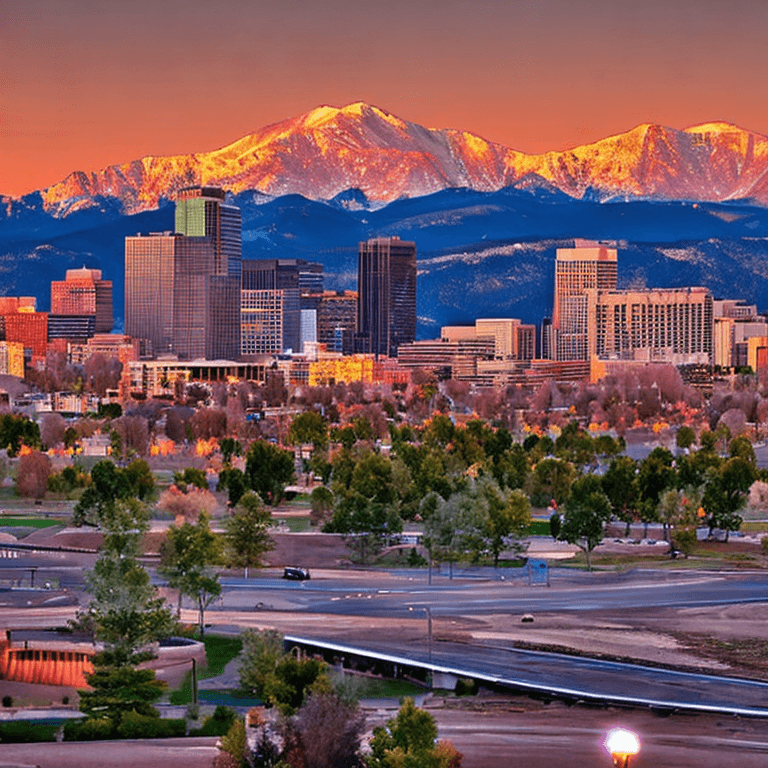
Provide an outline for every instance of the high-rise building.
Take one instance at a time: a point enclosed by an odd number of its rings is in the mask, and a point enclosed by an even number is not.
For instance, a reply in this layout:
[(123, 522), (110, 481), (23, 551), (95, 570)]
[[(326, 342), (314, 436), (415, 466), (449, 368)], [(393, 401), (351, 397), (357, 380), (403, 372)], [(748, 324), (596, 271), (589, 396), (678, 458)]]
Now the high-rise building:
[(62, 281), (51, 281), (51, 314), (57, 316), (94, 316), (95, 333), (108, 333), (112, 331), (113, 319), (112, 281), (103, 280), (101, 270), (84, 268), (66, 270), (66, 279)]
[(573, 248), (558, 249), (556, 254), (554, 302), (552, 322), (552, 334), (554, 359), (560, 361), (590, 360), (590, 340), (594, 337), (589, 324), (594, 324), (594, 313), (590, 312), (590, 292), (601, 290), (615, 290), (617, 286), (617, 250), (601, 244), (588, 241), (576, 240)]
[(671, 289), (654, 289), (639, 291), (598, 291), (594, 306), (595, 330), (593, 354), (602, 359), (628, 360), (671, 363), (676, 365), (691, 364), (710, 364), (713, 354), (712, 296), (703, 286)]
[(224, 191), (208, 187), (192, 187), (179, 191), (176, 209), (176, 233), (167, 232), (126, 238), (125, 330), (131, 337), (149, 340), (155, 353), (172, 353), (186, 359), (233, 359), (240, 354), (240, 331), (241, 228), (239, 209), (223, 204)]
[[(315, 309), (316, 302), (309, 300), (312, 295), (323, 294), (323, 268), (321, 264), (300, 259), (267, 259), (263, 260), (246, 260), (242, 262), (241, 310), (242, 318), (241, 354), (259, 354), (278, 353), (290, 350), (297, 353), (301, 350), (301, 309)], [(275, 332), (278, 325), (282, 335), (280, 339), (276, 338)]]
[(416, 247), (414, 242), (403, 241), (398, 237), (382, 237), (359, 243), (358, 278), (358, 301), (356, 347), (359, 352), (383, 356), (396, 357), (398, 346), (414, 342), (416, 329)]
[(325, 345), (327, 351), (351, 354), (354, 348), (354, 336), (357, 325), (357, 308), (358, 294), (354, 291), (324, 291), (317, 307), (317, 326), (318, 342)]

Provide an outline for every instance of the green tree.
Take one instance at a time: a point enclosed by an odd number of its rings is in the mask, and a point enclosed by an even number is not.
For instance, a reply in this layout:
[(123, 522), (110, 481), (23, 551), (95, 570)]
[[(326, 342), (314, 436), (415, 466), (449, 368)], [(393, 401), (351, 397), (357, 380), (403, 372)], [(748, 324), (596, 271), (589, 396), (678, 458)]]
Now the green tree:
[(257, 494), (250, 492), (242, 496), (232, 516), (225, 520), (227, 562), (230, 567), (244, 568), (246, 580), (248, 576), (248, 568), (259, 567), (264, 553), (274, 548), (274, 543), (269, 534), (271, 523), (271, 514)]
[(586, 475), (573, 483), (570, 495), (566, 504), (559, 535), (559, 539), (578, 546), (585, 553), (588, 570), (591, 570), (591, 552), (603, 539), (604, 524), (611, 518), (611, 502), (602, 490), (600, 479), (593, 475)]
[(125, 468), (124, 473), (132, 489), (132, 493), (142, 501), (147, 499), (153, 492), (155, 488), (155, 481), (150, 467), (146, 460), (142, 459), (136, 459)]
[(200, 634), (204, 634), (204, 622), (205, 610), (221, 592), (221, 587), (215, 567), (223, 562), (221, 539), (210, 530), (208, 513), (202, 511), (196, 524), (186, 523), (178, 527), (171, 525), (161, 546), (161, 564), (159, 571), (168, 581), (170, 586), (179, 590), (179, 605), (178, 609), (180, 614), (182, 596), (187, 596), (194, 600), (198, 609), (198, 619)]
[(380, 726), (375, 729), (371, 744), (371, 753), (366, 760), (367, 768), (452, 768), (460, 766), (461, 755), (454, 750), (448, 750), (437, 741), (437, 728), (433, 715), (415, 706), (413, 699), (407, 698), (401, 707), (396, 717), (389, 720), (385, 727)]
[(610, 501), (614, 516), (626, 523), (626, 535), (629, 534), (630, 525), (636, 514), (636, 508), (639, 500), (637, 479), (636, 475), (638, 470), (636, 461), (626, 455), (612, 460), (610, 465), (602, 479), (602, 489)]
[(74, 509), (73, 518), (73, 525), (80, 526), (85, 524), (96, 526), (100, 525), (105, 516), (109, 516), (113, 507), (118, 500), (126, 500), (135, 494), (131, 482), (125, 472), (118, 468), (111, 460), (102, 460), (95, 465), (91, 471), (90, 483), (84, 491)]
[(294, 456), (292, 452), (282, 449), (263, 440), (257, 440), (251, 446), (246, 457), (245, 479), (247, 486), (259, 494), (266, 504), (277, 505), (283, 498), (285, 486), (294, 479)]
[(233, 456), (240, 456), (242, 452), (242, 446), (240, 442), (231, 437), (224, 437), (219, 442), (219, 447), (225, 465), (229, 466)]
[(155, 671), (150, 669), (139, 669), (129, 666), (100, 666), (96, 665), (93, 672), (85, 676), (91, 689), (80, 691), (80, 710), (90, 718), (108, 718), (116, 729), (126, 713), (132, 713), (159, 718), (159, 713), (152, 704), (161, 696), (166, 686), (165, 682), (155, 679)]
[(262, 700), (265, 705), (277, 708), (284, 715), (291, 715), (301, 707), (305, 697), (313, 690), (330, 690), (326, 664), (321, 659), (301, 658), (285, 652), (283, 635), (275, 630), (246, 630), (243, 634), (243, 649), (239, 668), (240, 688)]
[(513, 491), (499, 501), (489, 500), (486, 530), (489, 543), (489, 548), (494, 560), (494, 567), (498, 566), (499, 556), (504, 549), (513, 548), (521, 552), (523, 548), (521, 541), (528, 533), (531, 523), (530, 501), (521, 491)]
[(695, 431), (690, 426), (681, 426), (678, 430), (676, 436), (676, 444), (678, 448), (684, 449), (688, 449), (695, 443), (696, 437)]
[(739, 529), (743, 518), (738, 514), (745, 504), (750, 487), (757, 477), (756, 468), (744, 459), (738, 456), (729, 459), (716, 471), (711, 472), (706, 484), (702, 504), (708, 516), (710, 536), (715, 527), (726, 531), (726, 543), (728, 540), (730, 531)]
[(570, 463), (559, 459), (550, 458), (539, 461), (535, 466), (532, 479), (531, 502), (534, 506), (547, 507), (553, 499), (557, 505), (563, 504), (568, 497), (572, 484), (576, 477), (576, 471)]
[(308, 411), (296, 416), (293, 420), (288, 432), (288, 442), (293, 445), (312, 444), (314, 450), (325, 447), (328, 442), (328, 426), (326, 421), (320, 413), (316, 411)]
[(192, 467), (188, 467), (181, 471), (174, 472), (174, 483), (182, 492), (186, 492), (187, 486), (192, 486), (204, 490), (208, 490), (208, 483), (207, 476), (204, 470)]
[(22, 444), (32, 448), (40, 448), (41, 444), (40, 432), (38, 424), (26, 417), (6, 413), (0, 416), (0, 449), (6, 448), (9, 457), (15, 457), (20, 451)]

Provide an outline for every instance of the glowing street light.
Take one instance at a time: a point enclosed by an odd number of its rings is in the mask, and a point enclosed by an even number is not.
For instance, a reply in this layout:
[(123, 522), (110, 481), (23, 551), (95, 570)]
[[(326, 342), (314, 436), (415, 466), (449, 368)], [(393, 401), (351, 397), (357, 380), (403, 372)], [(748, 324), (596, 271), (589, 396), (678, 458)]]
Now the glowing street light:
[(629, 758), (637, 754), (640, 749), (640, 744), (638, 736), (634, 733), (625, 729), (614, 729), (608, 733), (605, 742), (605, 747), (611, 755), (616, 768), (628, 768), (629, 764)]

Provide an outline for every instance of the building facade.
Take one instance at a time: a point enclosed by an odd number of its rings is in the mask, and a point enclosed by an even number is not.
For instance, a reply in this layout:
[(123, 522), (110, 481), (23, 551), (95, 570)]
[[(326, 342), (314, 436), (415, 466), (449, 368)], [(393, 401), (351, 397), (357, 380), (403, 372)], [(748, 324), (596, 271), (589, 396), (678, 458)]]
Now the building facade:
[(573, 248), (558, 249), (556, 254), (554, 300), (551, 329), (554, 360), (560, 361), (590, 360), (589, 325), (592, 318), (589, 293), (601, 290), (615, 290), (617, 286), (617, 250), (602, 244), (577, 239)]
[(125, 251), (126, 274), (125, 287), (125, 331), (131, 337), (149, 340), (155, 354), (174, 354), (185, 359), (234, 359), (240, 354), (240, 304), (241, 252), (240, 215), (238, 208), (223, 205), (224, 195), (222, 190), (206, 187), (192, 187), (180, 191), (176, 209), (176, 225), (180, 232), (167, 232), (126, 238)]
[(398, 346), (414, 342), (416, 330), (416, 243), (401, 240), (397, 237), (371, 239), (358, 245), (358, 301), (356, 346), (358, 352), (383, 356), (396, 357)]
[(113, 317), (112, 281), (103, 280), (101, 270), (84, 268), (66, 271), (65, 281), (52, 281), (51, 286), (51, 316), (93, 316), (95, 333), (108, 333), (112, 331), (114, 322)]
[(673, 289), (655, 289), (640, 291), (599, 291), (590, 295), (590, 320), (594, 317), (594, 333), (590, 330), (590, 343), (594, 336), (594, 348), (589, 352), (605, 359), (671, 363), (676, 365), (693, 364), (710, 364), (713, 354), (713, 339), (712, 296), (703, 286)]

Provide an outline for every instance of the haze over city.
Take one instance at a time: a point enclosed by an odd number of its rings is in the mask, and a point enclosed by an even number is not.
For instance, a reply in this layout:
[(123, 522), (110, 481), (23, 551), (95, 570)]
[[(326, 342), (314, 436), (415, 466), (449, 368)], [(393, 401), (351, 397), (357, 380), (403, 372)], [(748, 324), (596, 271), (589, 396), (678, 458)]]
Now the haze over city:
[(326, 104), (340, 106), (360, 99), (430, 128), (461, 128), (521, 151), (537, 153), (585, 144), (649, 121), (680, 129), (704, 121), (723, 120), (768, 135), (764, 103), (768, 7), (752, 0), (727, 3), (720, 0), (622, 3), (594, 0), (577, 4), (556, 0), (537, 2), (393, 2), (380, 6), (343, 0), (285, 4), (164, 0), (115, 3), (74, 0), (6, 0), (0, 33), (5, 72), (0, 91), (5, 113), (0, 130), (0, 193), (18, 195), (49, 186), (76, 170), (92, 170), (144, 156), (210, 151), (266, 125)]

